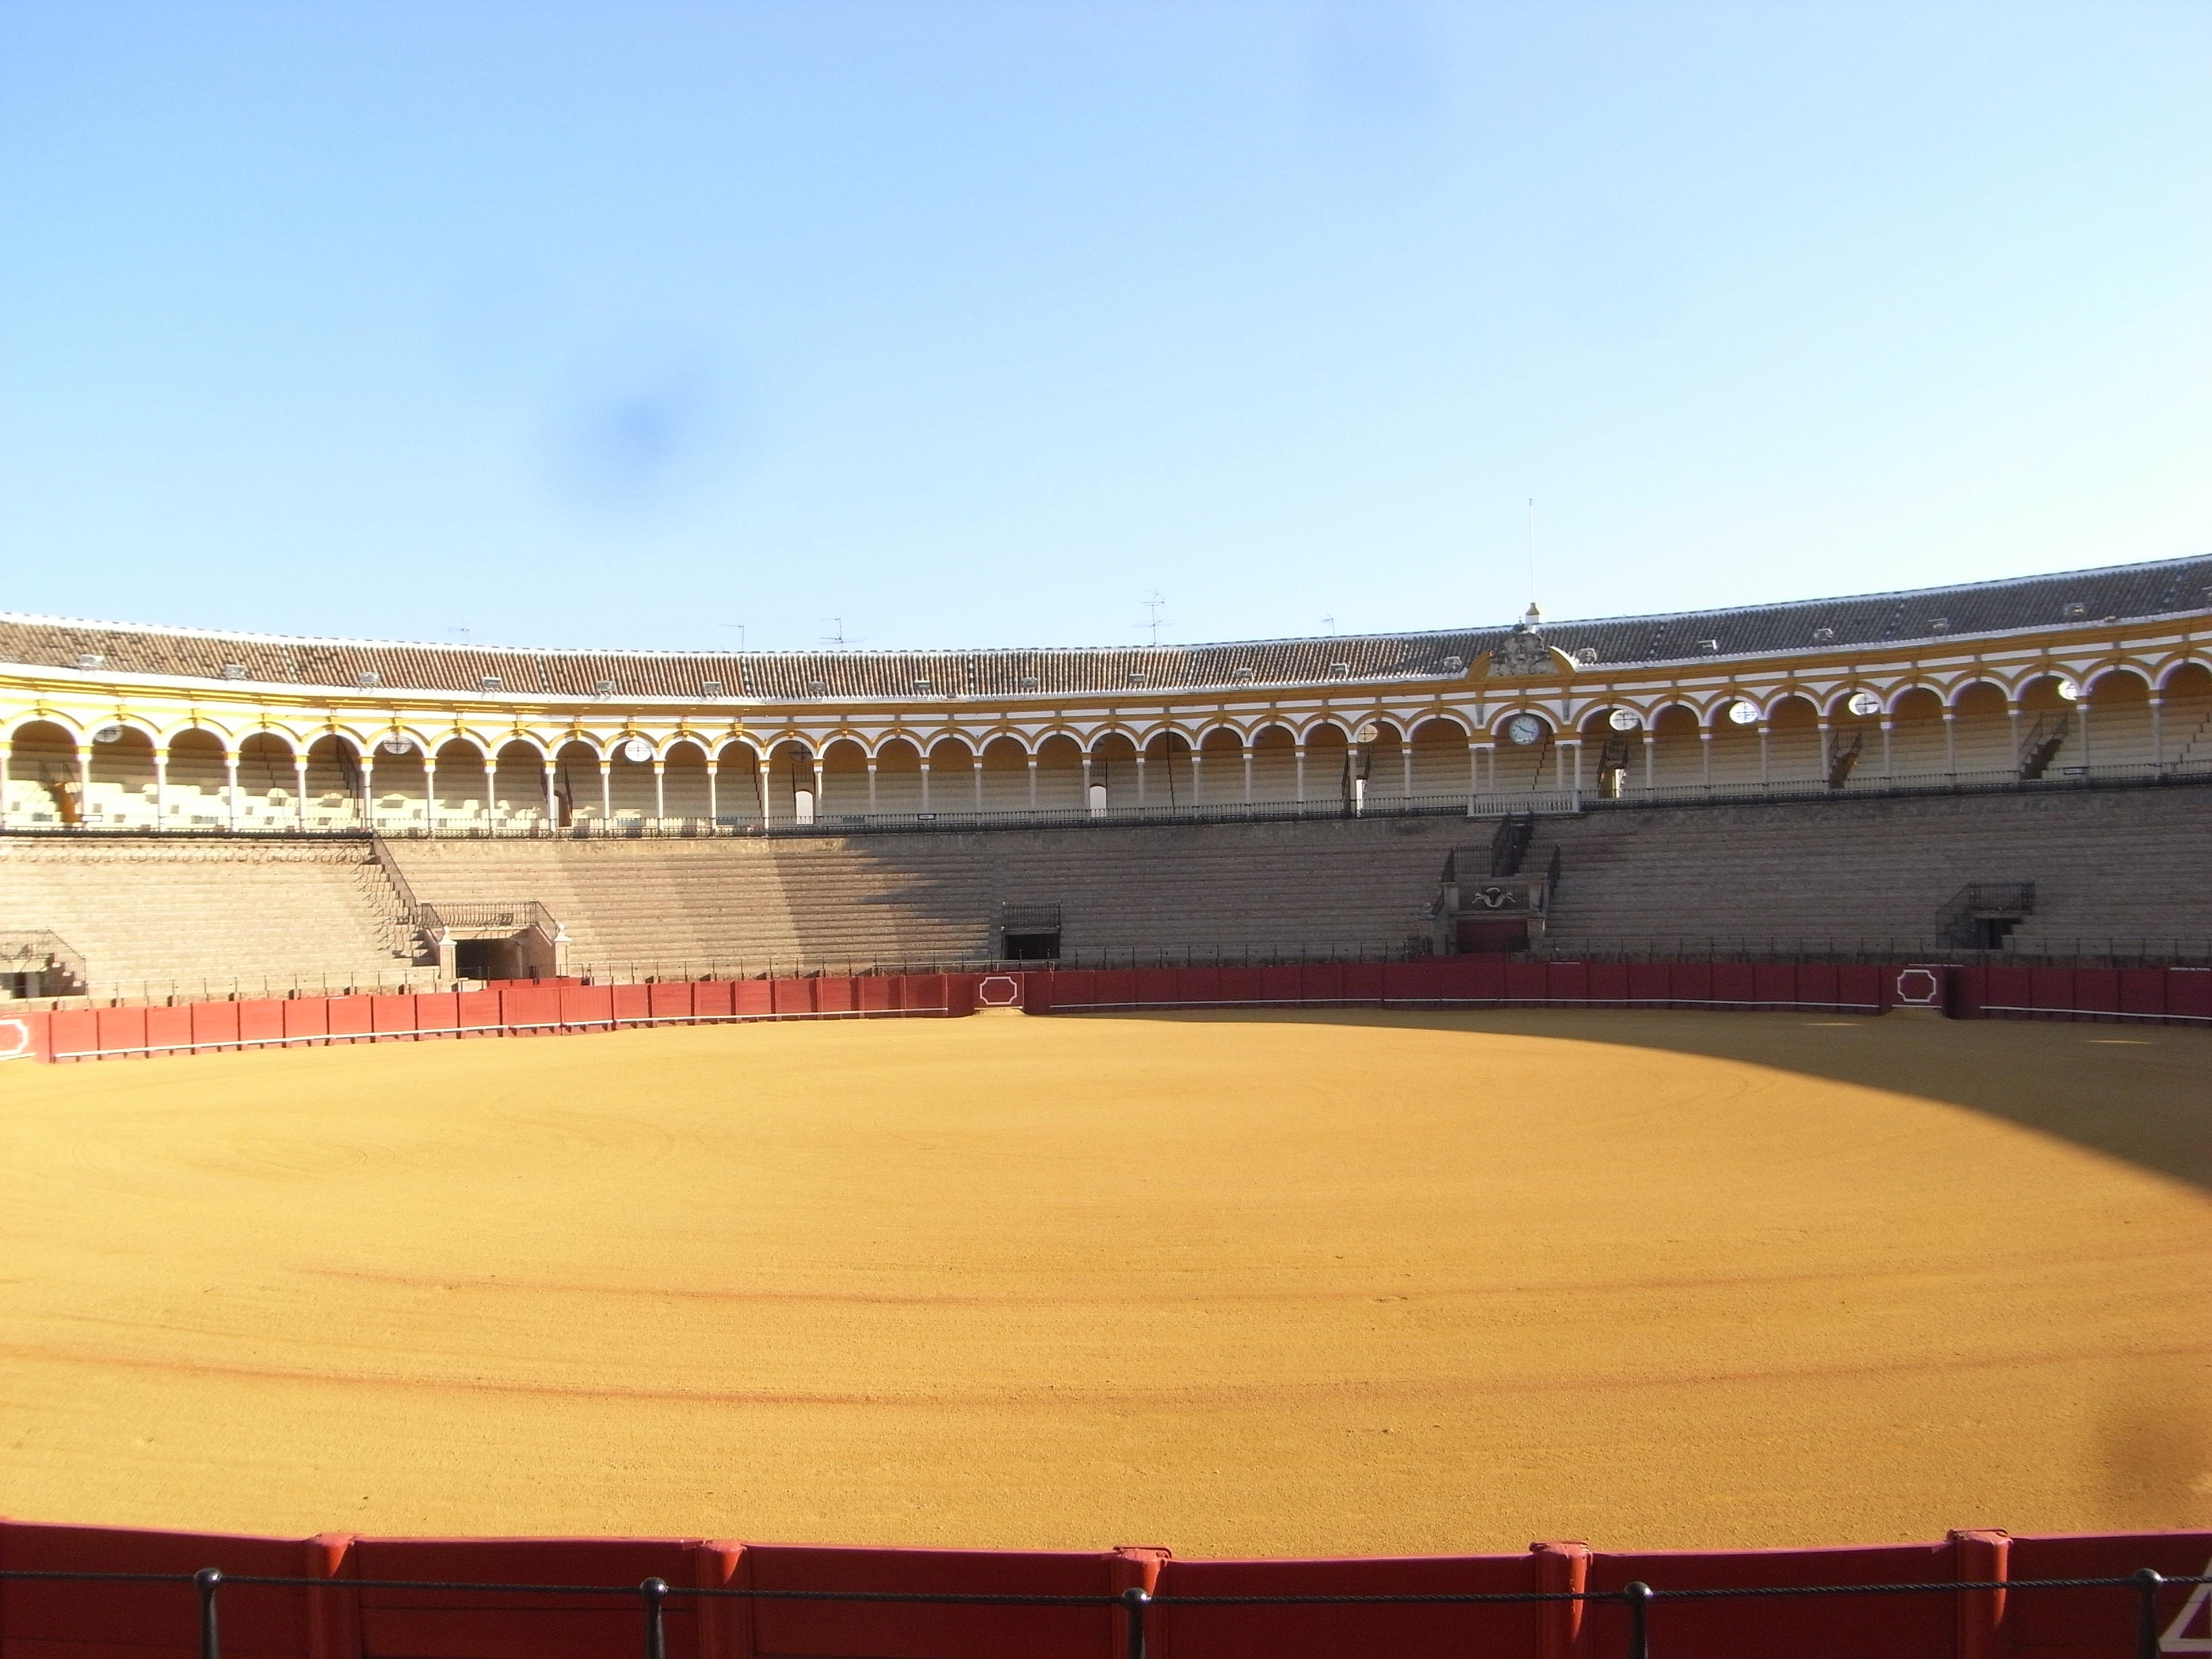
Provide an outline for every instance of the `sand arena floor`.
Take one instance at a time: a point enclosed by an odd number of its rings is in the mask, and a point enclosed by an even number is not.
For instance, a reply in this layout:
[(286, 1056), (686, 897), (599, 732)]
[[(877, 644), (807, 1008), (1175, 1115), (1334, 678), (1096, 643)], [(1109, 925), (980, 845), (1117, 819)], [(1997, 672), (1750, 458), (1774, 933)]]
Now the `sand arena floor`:
[(2120, 1028), (1652, 1013), (1413, 1017), (1354, 1012), (1285, 1018), (1013, 1018), (685, 1030), (0, 1070), (0, 1511), (25, 1518), (281, 1532), (653, 1534), (882, 1543), (1089, 1547), (1156, 1541), (1190, 1554), (1486, 1551), (1566, 1536), (1615, 1547), (1720, 1547), (1925, 1538), (1970, 1523), (2037, 1532), (2212, 1522), (2212, 1033)]

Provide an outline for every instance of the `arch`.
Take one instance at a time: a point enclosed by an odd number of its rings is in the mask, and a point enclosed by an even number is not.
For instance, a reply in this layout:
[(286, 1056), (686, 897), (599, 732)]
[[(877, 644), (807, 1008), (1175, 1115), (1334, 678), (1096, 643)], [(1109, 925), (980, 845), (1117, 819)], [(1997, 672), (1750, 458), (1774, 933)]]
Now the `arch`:
[(1954, 686), (1949, 701), (1950, 706), (1960, 718), (1992, 716), (2002, 717), (2011, 700), (2002, 684), (1987, 678), (1972, 678)]
[(2167, 701), (2212, 698), (2212, 667), (2197, 660), (2183, 660), (2171, 666), (2160, 682), (2160, 696)]
[(2147, 704), (2152, 688), (2145, 675), (2133, 667), (2112, 667), (2098, 673), (2094, 678), (2087, 682), (2084, 700), (2099, 708)]
[(0, 770), (0, 820), (17, 825), (76, 825), (84, 820), (78, 735), (73, 725), (54, 718), (40, 717), (20, 721), (9, 732), (4, 770)]
[(2016, 700), (2021, 710), (2037, 713), (2055, 713), (2070, 708), (2078, 699), (2064, 695), (2064, 688), (2078, 688), (2078, 683), (2069, 675), (2052, 670), (2039, 670), (2021, 683)]
[(580, 735), (572, 735), (558, 742), (551, 757), (555, 823), (565, 826), (603, 817), (604, 805), (599, 777), (600, 750), (596, 742)]
[(1894, 721), (1925, 721), (1940, 720), (1946, 706), (1942, 694), (1931, 685), (1916, 684), (1899, 688), (1890, 702), (1888, 710)]

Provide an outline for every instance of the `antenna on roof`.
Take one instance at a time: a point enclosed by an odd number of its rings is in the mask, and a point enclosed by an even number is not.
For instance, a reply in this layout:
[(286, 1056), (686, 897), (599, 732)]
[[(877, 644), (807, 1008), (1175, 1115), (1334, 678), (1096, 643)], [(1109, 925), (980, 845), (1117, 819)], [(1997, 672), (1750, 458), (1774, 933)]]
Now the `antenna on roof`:
[(1326, 635), (1331, 636), (1334, 636), (1337, 618), (1332, 613), (1319, 619)]
[(467, 627), (448, 627), (446, 631), (461, 635), (460, 642), (466, 646), (471, 642), (471, 629)]
[(845, 634), (842, 617), (835, 617), (824, 620), (833, 624), (833, 633), (821, 638), (820, 642), (823, 646), (841, 649), (860, 641), (848, 639)]
[(717, 626), (726, 629), (733, 629), (740, 635), (737, 647), (741, 653), (745, 648), (745, 625), (742, 623), (723, 623)]
[(1166, 602), (1156, 589), (1149, 598), (1140, 602), (1149, 611), (1150, 644), (1157, 647), (1162, 621), (1160, 612)]
[(1534, 500), (1531, 496), (1527, 502), (1528, 519), (1527, 528), (1529, 604), (1532, 612), (1536, 609), (1537, 592), (1536, 518)]

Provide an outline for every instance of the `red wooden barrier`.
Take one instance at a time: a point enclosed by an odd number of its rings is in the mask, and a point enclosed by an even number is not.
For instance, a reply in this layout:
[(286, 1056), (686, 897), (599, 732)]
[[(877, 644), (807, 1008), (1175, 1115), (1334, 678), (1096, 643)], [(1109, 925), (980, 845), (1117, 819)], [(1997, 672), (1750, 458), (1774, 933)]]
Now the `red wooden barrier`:
[[(1150, 1621), (1158, 1659), (1335, 1659), (1352, 1655), (1389, 1655), (1394, 1659), (1461, 1659), (1480, 1654), (1530, 1656), (1538, 1653), (1540, 1604), (1432, 1604), (1388, 1606), (1159, 1607)], [(1245, 1595), (1519, 1594), (1539, 1589), (1533, 1556), (1303, 1560), (1167, 1561), (1160, 1568), (1158, 1592), (1163, 1598)]]
[[(231, 1576), (326, 1580), (331, 1587), (229, 1584), (219, 1593), (222, 1652), (237, 1659), (571, 1659), (641, 1650), (644, 1619), (639, 1582), (658, 1577), (676, 1590), (663, 1604), (669, 1659), (1108, 1659), (1126, 1650), (1124, 1613), (1103, 1601), (1139, 1587), (1155, 1595), (1146, 1626), (1157, 1659), (1326, 1659), (1355, 1652), (1439, 1659), (1480, 1652), (1506, 1659), (1607, 1659), (1626, 1650), (1626, 1611), (1618, 1601), (1203, 1607), (1189, 1597), (1613, 1593), (1634, 1580), (1663, 1591), (2124, 1577), (2145, 1566), (2172, 1577), (2203, 1573), (2212, 1556), (2212, 1531), (2009, 1539), (1997, 1532), (1954, 1534), (1948, 1543), (1759, 1552), (1593, 1553), (1579, 1544), (1538, 1544), (1526, 1555), (1316, 1560), (1176, 1561), (1157, 1548), (1058, 1553), (848, 1548), (635, 1539), (382, 1540), (328, 1534), (307, 1541), (0, 1522), (0, 1570), (185, 1574), (211, 1565)], [(1653, 1650), (1775, 1659), (2095, 1659), (2134, 1650), (2136, 1597), (2130, 1587), (1656, 1600), (1649, 1610)], [(0, 1650), (14, 1659), (187, 1659), (197, 1651), (198, 1595), (189, 1584), (102, 1584), (0, 1581)], [(1034, 1606), (692, 1598), (691, 1587), (785, 1591), (1097, 1597), (1091, 1605)], [(2196, 1650), (2212, 1633), (2212, 1605), (2183, 1584), (2160, 1592), (2155, 1617), (2172, 1652)], [(393, 1581), (608, 1588), (605, 1595), (372, 1588)]]

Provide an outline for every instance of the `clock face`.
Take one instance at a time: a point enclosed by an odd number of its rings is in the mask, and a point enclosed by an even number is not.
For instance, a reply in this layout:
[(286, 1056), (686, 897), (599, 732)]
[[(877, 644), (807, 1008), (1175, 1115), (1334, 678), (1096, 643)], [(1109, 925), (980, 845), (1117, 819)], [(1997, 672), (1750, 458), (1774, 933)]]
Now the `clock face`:
[(1544, 736), (1545, 729), (1542, 722), (1534, 715), (1524, 713), (1514, 715), (1505, 723), (1504, 734), (1514, 744), (1525, 746), (1537, 743)]

